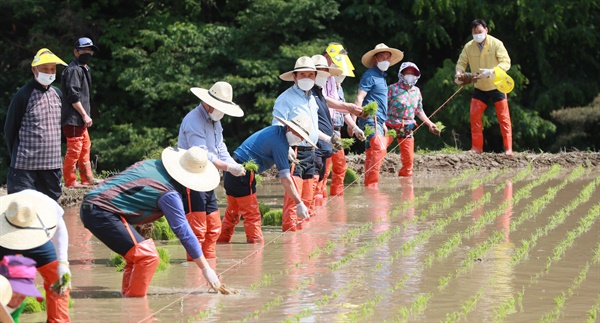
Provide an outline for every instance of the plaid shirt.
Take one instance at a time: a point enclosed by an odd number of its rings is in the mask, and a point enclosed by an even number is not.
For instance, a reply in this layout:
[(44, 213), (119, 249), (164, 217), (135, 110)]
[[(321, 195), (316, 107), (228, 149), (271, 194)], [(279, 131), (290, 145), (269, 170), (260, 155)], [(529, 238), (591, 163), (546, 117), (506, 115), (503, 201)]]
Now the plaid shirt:
[(62, 168), (61, 147), (61, 120), (62, 94), (59, 89), (51, 86), (47, 89), (42, 86), (36, 81), (32, 80), (18, 91), (12, 100), (9, 108), (5, 125), (5, 136), (11, 158), (11, 167), (24, 170), (46, 170)]

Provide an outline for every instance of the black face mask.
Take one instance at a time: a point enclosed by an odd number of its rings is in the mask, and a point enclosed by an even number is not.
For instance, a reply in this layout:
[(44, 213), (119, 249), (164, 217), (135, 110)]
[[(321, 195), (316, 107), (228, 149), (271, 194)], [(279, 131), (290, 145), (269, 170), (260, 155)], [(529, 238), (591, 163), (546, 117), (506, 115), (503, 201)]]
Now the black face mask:
[(92, 57), (92, 54), (86, 53), (82, 54), (81, 53), (78, 59), (79, 61), (80, 62), (84, 64), (88, 64), (90, 61)]

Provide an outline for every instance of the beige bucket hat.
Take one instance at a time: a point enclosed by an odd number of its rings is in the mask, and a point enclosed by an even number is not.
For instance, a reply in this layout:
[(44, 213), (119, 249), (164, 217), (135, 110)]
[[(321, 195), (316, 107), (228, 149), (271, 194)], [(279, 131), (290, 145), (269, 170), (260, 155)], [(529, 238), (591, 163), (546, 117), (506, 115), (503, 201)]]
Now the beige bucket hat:
[(373, 66), (373, 57), (377, 54), (381, 52), (390, 52), (391, 54), (390, 63), (390, 67), (396, 64), (402, 60), (404, 55), (403, 52), (397, 49), (389, 47), (383, 43), (379, 43), (381, 44), (376, 45), (374, 49), (369, 51), (362, 56), (361, 62), (365, 67), (370, 68)]
[(194, 146), (187, 150), (180, 148), (167, 147), (163, 150), (161, 159), (167, 171), (171, 177), (184, 186), (193, 190), (202, 192), (214, 190), (219, 185), (220, 179), (220, 175), (216, 167), (208, 159), (208, 152), (200, 147)]
[(281, 80), (288, 81), (294, 81), (294, 73), (302, 71), (312, 71), (316, 72), (320, 75), (328, 74), (324, 76), (329, 76), (329, 73), (321, 71), (316, 70), (315, 64), (311, 58), (307, 56), (303, 56), (298, 58), (296, 62), (293, 70), (284, 73), (279, 76)]
[(236, 104), (232, 101), (233, 95), (232, 86), (226, 82), (221, 81), (216, 83), (208, 90), (202, 88), (194, 87), (190, 88), (191, 92), (204, 102), (205, 102), (214, 108), (230, 116), (236, 117), (240, 117), (244, 115), (243, 110)]
[(314, 63), (316, 68), (327, 68), (331, 76), (338, 76), (343, 74), (342, 70), (336, 67), (334, 67), (328, 66), (327, 59), (322, 55), (315, 55), (310, 58), (312, 59)]
[(50, 204), (50, 201), (42, 198), (19, 192), (0, 197), (0, 246), (10, 249), (19, 250), (28, 250), (42, 245), (51, 239), (57, 228), (58, 217), (55, 211), (56, 207)]
[(300, 114), (290, 120), (286, 120), (277, 116), (274, 116), (278, 121), (292, 128), (296, 132), (301, 135), (302, 139), (304, 139), (308, 143), (315, 148), (318, 147), (310, 140), (309, 135), (312, 129), (311, 122), (307, 116)]

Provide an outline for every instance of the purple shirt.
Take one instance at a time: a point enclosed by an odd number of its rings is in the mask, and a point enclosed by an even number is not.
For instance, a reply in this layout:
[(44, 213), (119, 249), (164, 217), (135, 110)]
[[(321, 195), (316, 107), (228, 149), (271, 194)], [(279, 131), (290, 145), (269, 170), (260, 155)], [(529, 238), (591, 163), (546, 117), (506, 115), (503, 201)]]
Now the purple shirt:
[(388, 91), (388, 110), (386, 124), (399, 127), (403, 124), (415, 124), (415, 115), (423, 111), (422, 98), (421, 93), (419, 88), (415, 86), (410, 87), (404, 83), (398, 82), (389, 86)]

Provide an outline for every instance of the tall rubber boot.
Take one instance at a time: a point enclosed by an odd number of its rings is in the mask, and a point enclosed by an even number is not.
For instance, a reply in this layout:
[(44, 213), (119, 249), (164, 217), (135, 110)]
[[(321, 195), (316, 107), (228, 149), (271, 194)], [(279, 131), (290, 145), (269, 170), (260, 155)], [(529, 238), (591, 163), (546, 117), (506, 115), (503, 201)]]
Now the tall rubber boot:
[(60, 295), (53, 292), (50, 288), (51, 284), (59, 280), (58, 267), (58, 261), (56, 260), (36, 269), (38, 270), (44, 281), (44, 288), (46, 295), (46, 302), (47, 322), (70, 322), (68, 307), (68, 303), (70, 292), (70, 290), (67, 290), (64, 295)]
[(314, 194), (318, 184), (319, 177), (318, 173), (311, 178), (303, 180), (303, 186), (301, 198), (304, 203), (307, 207), (309, 212), (310, 217), (315, 217), (315, 203)]
[(331, 159), (332, 167), (332, 179), (330, 189), (330, 195), (335, 196), (343, 196), (344, 186), (344, 181), (347, 168), (346, 160), (345, 155), (343, 150), (341, 150), (332, 155)]
[(500, 127), (501, 132), (506, 155), (512, 155), (512, 128), (510, 114), (507, 99), (495, 102), (496, 113)]
[(237, 198), (238, 202), (239, 212), (244, 219), (244, 228), (246, 235), (247, 243), (263, 243), (263, 236), (261, 228), (261, 220), (262, 220), (258, 202), (257, 199), (256, 194), (252, 194), (244, 197)]
[[(365, 176), (364, 185), (374, 187), (378, 185), (379, 173), (384, 158), (387, 153), (387, 148), (394, 138), (387, 136), (378, 135), (372, 137), (370, 141), (370, 148), (366, 150), (365, 172)], [(366, 166), (369, 165), (369, 168)]]
[[(192, 230), (192, 231), (197, 238), (199, 243), (202, 245), (205, 240), (205, 234), (207, 230), (207, 221), (206, 216), (207, 218), (206, 212), (191, 212), (186, 215), (186, 219)], [(187, 261), (193, 261), (193, 259), (186, 252)], [(220, 225), (219, 228), (220, 230)]]
[(413, 175), (414, 151), (414, 138), (402, 138), (398, 140), (400, 147), (400, 159), (402, 166), (399, 172), (398, 176), (404, 176), (408, 177)]
[[(290, 195), (285, 191), (284, 197), (282, 217), (282, 231), (295, 231), (302, 228), (300, 224), (297, 225), (297, 218), (296, 205)], [(300, 196), (302, 196), (303, 182), (301, 178), (296, 176), (292, 176), (292, 180), (295, 182), (295, 186)]]
[(230, 243), (233, 235), (235, 231), (235, 227), (240, 221), (239, 206), (236, 198), (227, 194), (227, 205), (224, 217), (222, 221), (220, 234), (217, 240), (218, 243)]
[(63, 171), (64, 185), (67, 187), (74, 187), (78, 186), (76, 174), (76, 166), (82, 147), (82, 142), (80, 137), (72, 137), (67, 139), (67, 148), (65, 156), (63, 163)]
[(221, 232), (221, 221), (219, 209), (215, 211), (206, 215), (206, 231), (202, 248), (205, 258), (209, 259), (216, 258), (216, 244)]
[(123, 281), (122, 291), (124, 291), (123, 296), (128, 297), (145, 297), (151, 281), (159, 263), (159, 257), (154, 243), (152, 239), (148, 239), (136, 244), (123, 256), (127, 264), (132, 264), (129, 282)]
[(94, 185), (98, 182), (94, 179), (90, 161), (91, 143), (88, 131), (86, 129), (83, 134), (82, 146), (78, 161), (78, 165), (81, 182), (82, 185)]
[(478, 153), (483, 153), (483, 146), (484, 142), (482, 121), (482, 117), (487, 105), (483, 102), (477, 99), (472, 98), (470, 108), (470, 122), (471, 126), (472, 146), (471, 151)]
[(331, 157), (326, 159), (324, 167), (325, 167), (325, 171), (323, 176), (323, 180), (319, 181), (318, 175), (317, 178), (317, 183), (316, 188), (314, 192), (314, 203), (315, 207), (322, 206), (324, 201), (327, 196), (327, 178), (329, 177), (331, 165)]

